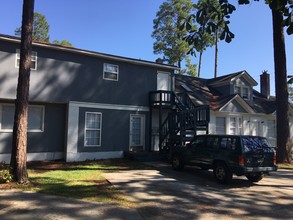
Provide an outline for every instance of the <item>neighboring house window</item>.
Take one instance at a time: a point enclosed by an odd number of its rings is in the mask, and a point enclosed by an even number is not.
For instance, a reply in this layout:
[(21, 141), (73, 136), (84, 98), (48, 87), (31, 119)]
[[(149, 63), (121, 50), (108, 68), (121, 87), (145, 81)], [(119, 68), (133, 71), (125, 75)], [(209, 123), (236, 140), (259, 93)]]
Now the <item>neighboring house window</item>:
[[(31, 70), (37, 70), (37, 52), (33, 51), (32, 50), (31, 59)], [(20, 51), (18, 48), (16, 51), (16, 68), (19, 68), (20, 60)]]
[(235, 84), (234, 91), (235, 93), (240, 95), (243, 99), (249, 100), (250, 95), (250, 91), (248, 86), (244, 86), (244, 85), (237, 84), (236, 86)]
[(275, 127), (275, 121), (273, 120), (268, 120), (268, 137), (273, 138), (274, 138), (276, 137), (275, 130), (276, 132)]
[(226, 132), (226, 128), (225, 124), (226, 126), (225, 120), (226, 122), (225, 117), (216, 117), (216, 134), (225, 134)]
[[(28, 132), (42, 132), (44, 129), (44, 107), (42, 106), (29, 106), (28, 113)], [(8, 132), (12, 132), (13, 130), (14, 119), (15, 109), (14, 105), (7, 104), (4, 104), (0, 105), (0, 131)]]
[(109, 80), (118, 81), (119, 69), (118, 65), (116, 65), (104, 63), (103, 78), (104, 79)]
[(235, 117), (231, 117), (230, 120), (230, 134), (235, 135), (237, 131), (236, 128), (236, 118)]
[(242, 126), (242, 118), (238, 118), (238, 126), (240, 136), (242, 133), (243, 135)]
[(101, 113), (93, 112), (86, 112), (85, 115), (85, 135), (84, 146), (101, 146), (101, 131), (102, 119), (102, 115)]

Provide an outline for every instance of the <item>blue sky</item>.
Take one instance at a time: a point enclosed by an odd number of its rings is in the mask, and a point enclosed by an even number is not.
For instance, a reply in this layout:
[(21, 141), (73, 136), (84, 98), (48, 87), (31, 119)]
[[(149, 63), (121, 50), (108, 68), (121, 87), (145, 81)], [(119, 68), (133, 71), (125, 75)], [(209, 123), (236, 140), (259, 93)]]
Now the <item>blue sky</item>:
[[(71, 42), (75, 47), (99, 52), (151, 61), (153, 61), (161, 55), (153, 55), (153, 40), (151, 36), (153, 29), (153, 20), (163, 0), (35, 0), (35, 11), (45, 15), (50, 26), (50, 41), (66, 39)], [(236, 35), (231, 43), (220, 42), (219, 47), (218, 76), (220, 76), (242, 70), (245, 70), (259, 83), (259, 76), (263, 70), (268, 70), (271, 75), (271, 93), (275, 92), (274, 83), (273, 42), (272, 29), (272, 22), (271, 13), (268, 7), (262, 1), (258, 2), (254, 2), (250, 5), (244, 6), (238, 6), (236, 0), (231, 0), (236, 6), (236, 11), (232, 14), (230, 29)], [(12, 0), (6, 1), (2, 0), (0, 10), (0, 34), (14, 35), (14, 30), (21, 25), (22, 7), (22, 0)], [(214, 56), (214, 48), (210, 48), (203, 55), (203, 60), (201, 73), (201, 77), (206, 78), (213, 78)], [(288, 75), (293, 73), (293, 36), (286, 36), (287, 64)], [(198, 58), (193, 57), (192, 60), (197, 64)]]

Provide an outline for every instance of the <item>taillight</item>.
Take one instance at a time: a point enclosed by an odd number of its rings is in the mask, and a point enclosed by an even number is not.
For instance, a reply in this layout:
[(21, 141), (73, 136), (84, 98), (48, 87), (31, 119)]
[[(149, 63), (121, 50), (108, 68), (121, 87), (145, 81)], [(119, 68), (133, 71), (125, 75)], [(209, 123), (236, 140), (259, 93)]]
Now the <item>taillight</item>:
[(273, 157), (274, 165), (276, 165), (277, 164), (276, 159), (276, 152), (274, 152), (274, 159)]
[(245, 159), (243, 155), (242, 155), (240, 156), (239, 157), (239, 164), (240, 166), (244, 166)]

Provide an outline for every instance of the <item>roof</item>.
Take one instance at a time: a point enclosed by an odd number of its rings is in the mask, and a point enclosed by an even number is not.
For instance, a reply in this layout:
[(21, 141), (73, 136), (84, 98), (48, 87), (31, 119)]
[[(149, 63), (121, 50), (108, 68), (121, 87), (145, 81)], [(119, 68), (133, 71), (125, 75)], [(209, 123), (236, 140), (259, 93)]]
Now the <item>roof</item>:
[[(167, 69), (174, 70), (179, 70), (181, 69), (173, 65), (164, 64), (138, 59), (129, 58), (120, 56), (112, 55), (109, 54), (96, 52), (72, 47), (68, 47), (54, 44), (47, 43), (34, 41), (33, 46), (51, 49), (54, 50), (62, 51), (70, 53), (74, 53), (86, 56), (90, 56), (94, 57), (107, 59), (130, 63), (138, 65), (152, 66), (154, 67)], [(9, 42), (20, 43), (20, 38), (12, 36), (0, 34), (0, 41), (5, 41)]]
[(241, 77), (245, 78), (245, 80), (249, 82), (251, 85), (256, 86), (257, 84), (257, 82), (244, 70), (242, 71), (241, 71), (233, 73), (219, 77), (211, 79), (209, 79), (209, 85), (218, 86), (222, 85), (229, 84), (234, 81)]
[(215, 78), (211, 79), (206, 79), (200, 78), (184, 75), (175, 75), (176, 89), (176, 93), (181, 93), (186, 92), (194, 103), (197, 105), (209, 105), (211, 110), (216, 111), (221, 111), (229, 104), (233, 102), (237, 102), (246, 112), (251, 113), (257, 113), (270, 114), (274, 113), (276, 109), (275, 98), (273, 97), (267, 99), (261, 94), (255, 90), (253, 90), (253, 102), (248, 102), (241, 97), (237, 94), (232, 94), (224, 95), (219, 92), (215, 87), (219, 87), (221, 85), (229, 84), (233, 81), (237, 79), (241, 76), (244, 76), (254, 87), (255, 83), (254, 79), (245, 71), (238, 72)]

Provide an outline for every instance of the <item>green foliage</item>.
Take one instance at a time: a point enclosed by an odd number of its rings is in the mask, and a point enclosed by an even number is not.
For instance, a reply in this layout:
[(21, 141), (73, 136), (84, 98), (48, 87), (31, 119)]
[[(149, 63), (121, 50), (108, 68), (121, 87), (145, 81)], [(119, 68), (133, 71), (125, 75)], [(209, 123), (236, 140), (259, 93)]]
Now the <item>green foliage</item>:
[[(282, 13), (284, 18), (283, 23), (284, 27), (287, 27), (287, 34), (289, 35), (293, 34), (293, 1), (291, 0), (264, 0), (266, 4), (270, 5), (269, 6), (272, 10), (276, 10)], [(241, 4), (248, 4), (252, 1), (250, 0), (238, 0), (238, 3)], [(258, 0), (252, 0), (255, 1), (260, 1)]]
[[(33, 33), (33, 40), (36, 41), (44, 42), (49, 43), (49, 29), (50, 27), (47, 21), (45, 16), (39, 13), (35, 12), (34, 14)], [(21, 36), (21, 27), (20, 27), (15, 30), (15, 35), (17, 36)]]
[[(47, 43), (50, 43), (50, 39), (49, 34), (50, 27), (47, 21), (45, 16), (37, 12), (34, 13), (33, 33), (33, 40), (36, 41)], [(74, 46), (69, 42), (70, 41), (64, 40), (60, 41), (56, 40), (55, 40), (51, 43), (63, 46), (72, 47)], [(15, 35), (17, 36), (21, 36), (21, 27), (20, 27), (15, 30)]]
[[(186, 29), (188, 33), (187, 37), (185, 38), (193, 50), (198, 50), (198, 40), (204, 41), (206, 37), (203, 35), (214, 36), (220, 31), (220, 40), (224, 40), (229, 44), (234, 37), (234, 34), (230, 30), (228, 24), (230, 23), (229, 19), (231, 14), (236, 10), (235, 6), (229, 4), (227, 0), (202, 0), (194, 5), (197, 10), (195, 15), (191, 14), (185, 22), (182, 27)], [(191, 22), (197, 23), (201, 26), (198, 32), (191, 28), (192, 27)]]
[(13, 177), (11, 173), (11, 169), (9, 165), (5, 164), (5, 162), (1, 162), (0, 165), (0, 183), (7, 183), (12, 181), (13, 179)]
[[(185, 57), (189, 48), (188, 43), (182, 38), (186, 35), (186, 31), (179, 28), (181, 19), (187, 17), (191, 13), (193, 8), (191, 0), (168, 0), (161, 5), (159, 10), (156, 15), (156, 19), (153, 20), (154, 28), (152, 35), (152, 37), (156, 40), (153, 46), (154, 52), (156, 54), (163, 54), (163, 60), (167, 61), (169, 65), (177, 63), (180, 68), (180, 63)], [(192, 26), (193, 29), (197, 27)]]
[(192, 65), (191, 60), (189, 56), (186, 56), (185, 61), (186, 59), (186, 66), (187, 70), (186, 68), (185, 73), (187, 73), (189, 75), (196, 77), (198, 76), (197, 69), (197, 64), (193, 64)]
[(61, 42), (57, 40), (54, 40), (52, 43), (57, 45), (69, 47), (73, 47), (73, 46), (70, 42), (66, 40), (62, 40)]

